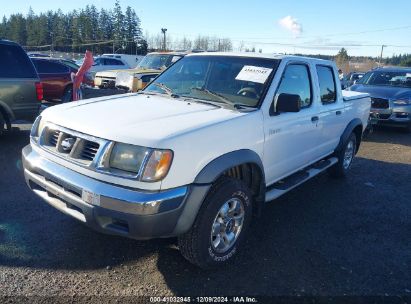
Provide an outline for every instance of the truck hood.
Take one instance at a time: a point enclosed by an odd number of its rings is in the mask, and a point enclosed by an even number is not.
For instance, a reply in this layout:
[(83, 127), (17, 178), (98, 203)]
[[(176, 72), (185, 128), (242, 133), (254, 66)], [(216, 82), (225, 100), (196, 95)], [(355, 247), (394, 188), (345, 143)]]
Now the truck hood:
[(386, 86), (379, 86), (367, 85), (357, 84), (350, 87), (350, 90), (360, 92), (369, 93), (371, 97), (379, 98), (392, 99), (411, 98), (411, 89), (409, 88), (396, 87)]
[(49, 108), (42, 113), (43, 120), (80, 132), (102, 138), (119, 142), (158, 148), (168, 148), (163, 145), (165, 141), (173, 137), (231, 119), (247, 114), (240, 112), (215, 106), (182, 99), (177, 99), (163, 95), (146, 95), (132, 93), (128, 94), (91, 99), (83, 101), (67, 103)]

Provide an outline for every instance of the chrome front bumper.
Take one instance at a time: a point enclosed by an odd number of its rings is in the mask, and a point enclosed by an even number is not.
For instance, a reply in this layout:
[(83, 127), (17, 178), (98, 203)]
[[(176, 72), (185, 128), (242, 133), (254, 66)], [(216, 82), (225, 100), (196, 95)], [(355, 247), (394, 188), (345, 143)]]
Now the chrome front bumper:
[(102, 182), (68, 169), (43, 157), (29, 145), (22, 150), (22, 156), (26, 183), (33, 192), (55, 208), (85, 223), (96, 230), (112, 234), (118, 234), (139, 239), (169, 236), (173, 235), (180, 216), (184, 209), (185, 202), (190, 192), (190, 187), (186, 186), (158, 192), (153, 192), (130, 189)]
[(406, 125), (411, 123), (411, 106), (394, 106), (390, 105), (390, 107), (386, 109), (376, 108), (371, 108), (370, 117), (374, 120), (375, 124), (399, 126)]

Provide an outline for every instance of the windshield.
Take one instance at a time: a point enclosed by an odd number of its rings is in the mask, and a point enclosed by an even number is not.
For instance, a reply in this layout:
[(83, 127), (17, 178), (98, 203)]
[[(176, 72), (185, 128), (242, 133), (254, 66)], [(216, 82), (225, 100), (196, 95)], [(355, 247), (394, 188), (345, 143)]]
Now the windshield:
[(221, 103), (229, 103), (233, 105), (241, 105), (251, 107), (257, 107), (271, 76), (279, 64), (279, 60), (273, 59), (245, 57), (213, 56), (206, 56), (188, 56), (180, 60), (173, 65), (162, 74), (143, 91), (172, 94), (182, 97), (186, 97)]
[(171, 57), (173, 57), (173, 55), (167, 54), (152, 54), (144, 57), (137, 67), (139, 69), (146, 69), (163, 70), (167, 68), (171, 63), (172, 62)]
[(378, 70), (380, 71), (373, 71), (369, 72), (365, 75), (357, 82), (366, 85), (385, 86), (404, 87), (411, 88), (411, 71), (384, 71)]

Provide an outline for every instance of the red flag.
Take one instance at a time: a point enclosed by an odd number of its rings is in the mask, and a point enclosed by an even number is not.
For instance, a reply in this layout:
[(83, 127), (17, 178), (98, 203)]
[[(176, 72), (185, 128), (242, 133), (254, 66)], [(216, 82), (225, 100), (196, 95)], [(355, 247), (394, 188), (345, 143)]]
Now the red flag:
[(79, 98), (78, 91), (83, 80), (85, 74), (91, 67), (94, 63), (93, 56), (91, 52), (87, 50), (85, 54), (84, 60), (83, 63), (73, 78), (73, 101), (79, 100)]

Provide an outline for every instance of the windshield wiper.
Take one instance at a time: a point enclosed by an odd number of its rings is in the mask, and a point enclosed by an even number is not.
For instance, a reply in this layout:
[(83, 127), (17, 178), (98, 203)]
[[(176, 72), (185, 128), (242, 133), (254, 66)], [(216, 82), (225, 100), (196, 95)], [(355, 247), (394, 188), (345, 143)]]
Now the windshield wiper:
[[(193, 87), (192, 90), (194, 90), (206, 93), (207, 94), (218, 98), (220, 102), (221, 102), (228, 105), (233, 106), (233, 103), (228, 99), (222, 95), (218, 93), (211, 91), (205, 88)], [(217, 100), (216, 102), (218, 102)]]
[(153, 84), (161, 89), (168, 95), (174, 98), (178, 98), (179, 96), (179, 95), (172, 92), (174, 91), (165, 85), (166, 84), (160, 83), (153, 83)]
[(244, 110), (251, 111), (256, 110), (256, 107), (255, 106), (251, 106), (249, 105), (236, 103), (235, 105), (234, 103), (234, 108)]

